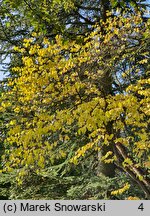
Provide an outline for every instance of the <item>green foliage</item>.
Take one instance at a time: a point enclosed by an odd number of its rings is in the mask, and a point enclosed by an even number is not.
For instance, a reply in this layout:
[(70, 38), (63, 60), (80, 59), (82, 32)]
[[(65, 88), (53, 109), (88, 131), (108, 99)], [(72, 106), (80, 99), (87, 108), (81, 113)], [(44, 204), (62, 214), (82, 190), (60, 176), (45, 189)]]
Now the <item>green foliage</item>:
[[(73, 176), (68, 173), (68, 176), (64, 177), (59, 176), (49, 171), (45, 171), (37, 175), (36, 173), (29, 173), (29, 175), (25, 177), (23, 184), (19, 186), (16, 181), (16, 173), (6, 174), (0, 174), (0, 199), (29, 199), (38, 200), (43, 199), (48, 200), (65, 199), (69, 200), (80, 199), (90, 199), (94, 200), (105, 199), (121, 200), (130, 199), (145, 199), (145, 195), (137, 185), (125, 174), (118, 172), (115, 178), (109, 178), (102, 175), (97, 176), (90, 174), (93, 172), (87, 174), (85, 173), (79, 175)], [(130, 189), (122, 194), (117, 193), (116, 195), (111, 195), (111, 192), (123, 187), (127, 181), (130, 185)]]
[(110, 199), (110, 191), (112, 187), (112, 179), (109, 179), (109, 178), (102, 175), (98, 176), (86, 176), (86, 175), (79, 178), (78, 176), (78, 182), (75, 184), (71, 186), (67, 192), (67, 197), (70, 199), (92, 199), (96, 200), (103, 199)]
[(11, 176), (10, 174), (4, 174), (0, 173), (0, 200), (8, 200), (10, 197), (10, 193), (11, 195), (10, 190), (11, 186), (14, 178), (14, 176), (11, 172)]

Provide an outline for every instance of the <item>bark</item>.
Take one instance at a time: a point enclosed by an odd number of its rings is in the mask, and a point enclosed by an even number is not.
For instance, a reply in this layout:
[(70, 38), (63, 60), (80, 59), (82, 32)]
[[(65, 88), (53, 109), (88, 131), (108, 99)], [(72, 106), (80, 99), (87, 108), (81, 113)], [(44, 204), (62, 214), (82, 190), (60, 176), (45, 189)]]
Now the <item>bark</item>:
[(112, 178), (115, 176), (115, 164), (113, 163), (108, 163), (108, 164), (102, 161), (101, 162), (101, 157), (105, 155), (108, 151), (113, 151), (112, 144), (108, 145), (110, 146), (103, 146), (102, 150), (98, 153), (98, 158), (99, 162), (98, 167), (98, 175), (101, 173), (106, 176)]
[[(111, 151), (112, 153), (113, 151), (113, 144), (111, 141), (107, 147), (107, 145), (103, 145), (102, 149), (98, 154), (98, 162), (99, 160), (98, 169), (98, 174), (102, 173), (103, 174), (106, 176), (110, 177), (114, 177), (115, 175), (115, 164), (113, 163), (106, 163), (103, 161), (101, 161), (101, 157), (105, 156), (107, 152)], [(105, 71), (105, 72), (102, 78), (101, 76), (100, 83), (100, 87), (104, 97), (105, 99), (108, 95), (112, 95), (112, 80), (111, 71)], [(102, 0), (101, 3), (101, 15), (104, 22), (106, 22), (107, 18), (107, 12), (110, 8), (110, 1), (108, 0)], [(110, 121), (110, 123), (109, 121), (105, 127), (108, 135), (112, 134), (112, 124), (114, 124)], [(105, 111), (107, 108), (107, 102), (106, 104)], [(108, 55), (106, 58), (108, 57), (109, 59), (109, 52)], [(102, 33), (105, 34), (105, 32)]]
[[(136, 167), (134, 162), (132, 159), (133, 164), (125, 167), (122, 166), (122, 162), (127, 158), (129, 158), (129, 156), (127, 155), (125, 147), (120, 143), (116, 143), (115, 148), (115, 155), (116, 155), (118, 160), (117, 162), (119, 167), (121, 167), (124, 172), (128, 173), (128, 174), (141, 188), (143, 192), (144, 192), (147, 199), (150, 199), (150, 179), (147, 177), (144, 176), (148, 176), (148, 173), (144, 173), (144, 171), (142, 171), (138, 168)], [(142, 177), (141, 181), (138, 176), (140, 176)]]
[[(107, 152), (111, 151), (112, 153), (113, 151), (113, 143), (114, 142), (110, 141), (109, 145), (103, 145), (101, 152), (98, 153), (98, 158), (99, 162), (98, 169), (98, 173), (101, 173), (105, 175), (106, 176), (110, 177), (114, 177), (115, 175), (115, 164), (113, 163), (106, 163), (102, 161), (101, 162), (101, 157), (105, 156)], [(112, 94), (112, 83), (111, 72), (106, 72), (102, 78), (101, 79), (101, 91), (103, 92), (104, 96), (105, 97), (106, 97), (111, 94)], [(111, 135), (113, 132), (113, 122), (111, 121), (109, 122), (108, 122), (106, 126), (105, 125), (107, 135)], [(106, 105), (105, 110), (106, 112), (107, 106), (107, 102)]]

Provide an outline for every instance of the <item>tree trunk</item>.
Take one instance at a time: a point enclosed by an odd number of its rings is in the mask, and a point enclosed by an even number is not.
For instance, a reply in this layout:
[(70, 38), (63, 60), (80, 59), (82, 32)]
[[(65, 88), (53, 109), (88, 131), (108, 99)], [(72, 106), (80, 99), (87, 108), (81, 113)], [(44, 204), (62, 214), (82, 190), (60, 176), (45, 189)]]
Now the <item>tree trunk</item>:
[[(102, 149), (98, 154), (98, 162), (99, 160), (98, 169), (98, 174), (101, 173), (105, 175), (106, 176), (110, 177), (114, 177), (115, 173), (115, 164), (111, 163), (107, 163), (107, 165), (105, 162), (101, 161), (101, 158), (106, 155), (106, 153), (110, 151), (113, 152), (113, 144), (111, 140), (109, 144), (110, 145), (103, 145)], [(100, 78), (101, 90), (103, 93), (105, 99), (108, 95), (112, 95), (112, 77), (111, 72), (105, 71), (103, 77)], [(111, 135), (113, 132), (113, 122), (111, 121), (109, 122), (108, 122), (106, 126), (105, 125), (107, 135)], [(106, 101), (105, 112), (107, 109), (107, 103)]]

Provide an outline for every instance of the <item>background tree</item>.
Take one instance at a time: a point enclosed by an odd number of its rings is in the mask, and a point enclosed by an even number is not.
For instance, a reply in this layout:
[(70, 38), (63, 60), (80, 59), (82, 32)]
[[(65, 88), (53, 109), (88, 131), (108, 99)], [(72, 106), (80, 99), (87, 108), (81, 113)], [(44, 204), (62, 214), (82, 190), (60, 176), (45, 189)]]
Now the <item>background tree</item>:
[(93, 29), (94, 25), (101, 19), (106, 21), (106, 11), (109, 10), (109, 11), (114, 10), (113, 17), (115, 13), (115, 10), (119, 8), (123, 11), (125, 8), (129, 8), (131, 13), (136, 13), (137, 11), (141, 11), (146, 8), (146, 4), (143, 0), (137, 1), (132, 0), (128, 1), (105, 0), (87, 1), (82, 0), (80, 1), (71, 0), (63, 1), (45, 1), (37, 0), (39, 1), (29, 0), (20, 0), (19, 2), (16, 0), (0, 0), (0, 27), (1, 57), (5, 58), (9, 54), (10, 58), (14, 53), (13, 46), (17, 45), (21, 46), (23, 38), (30, 38), (32, 31), (41, 32), (43, 36), (45, 36), (50, 39), (54, 39), (57, 34), (61, 34), (67, 38), (71, 38), (75, 39), (79, 35), (85, 36), (85, 34), (90, 33)]

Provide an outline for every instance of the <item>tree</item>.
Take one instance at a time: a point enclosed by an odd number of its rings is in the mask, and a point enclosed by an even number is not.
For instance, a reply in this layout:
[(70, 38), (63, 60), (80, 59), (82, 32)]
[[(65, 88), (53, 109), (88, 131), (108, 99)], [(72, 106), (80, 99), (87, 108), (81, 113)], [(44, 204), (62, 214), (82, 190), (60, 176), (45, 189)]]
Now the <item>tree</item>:
[[(123, 13), (125, 7), (129, 8), (131, 13), (141, 10), (146, 6), (140, 1), (132, 1), (134, 0), (126, 1), (117, 1), (113, 0), (109, 1), (99, 1), (101, 0), (93, 1), (76, 1), (72, 0), (64, 1), (36, 1), (21, 0), (19, 3), (15, 0), (11, 1), (7, 0), (3, 0), (1, 3), (1, 30), (2, 34), (0, 39), (2, 43), (2, 55), (4, 60), (9, 53), (11, 60), (11, 62), (9, 66), (10, 76), (14, 76), (11, 68), (19, 64), (21, 66), (20, 54), (12, 49), (14, 45), (22, 47), (22, 43), (24, 38), (30, 38), (32, 31), (41, 32), (40, 37), (38, 41), (45, 36), (50, 40), (54, 40), (54, 39), (57, 34), (61, 34), (65, 38), (76, 39), (80, 46), (82, 44), (85, 36), (95, 29), (95, 23), (99, 23), (99, 19), (103, 20), (105, 23), (107, 18), (106, 13), (107, 10), (115, 10), (110, 16), (116, 16), (115, 11), (119, 7)], [(110, 166), (110, 170), (114, 170), (112, 166), (108, 165)], [(109, 124), (108, 128), (111, 128), (111, 125)], [(114, 172), (111, 173), (114, 175)], [(108, 85), (106, 88), (108, 89)], [(102, 21), (101, 26), (102, 28)]]
[[(51, 1), (18, 1), (14, 0), (12, 1), (6, 0), (8, 1), (1, 1), (1, 12), (2, 16), (1, 29), (1, 39), (3, 46), (3, 54), (11, 54), (11, 63), (10, 72), (12, 77), (17, 78), (18, 74), (14, 72), (12, 72), (11, 67), (15, 66), (24, 67), (24, 64), (21, 60), (22, 54), (16, 50), (12, 50), (14, 45), (18, 46), (23, 49), (23, 39), (32, 37), (32, 31), (41, 32), (40, 37), (34, 37), (34, 44), (38, 43), (42, 48), (40, 41), (46, 36), (51, 41), (55, 41), (55, 37), (57, 34), (61, 35), (63, 42), (66, 40), (66, 45), (68, 39), (73, 40), (76, 45), (80, 47), (84, 42), (90, 33), (95, 30), (95, 24), (98, 23), (101, 27), (101, 33), (105, 34), (105, 24), (107, 19), (106, 12), (108, 10), (114, 9), (114, 14), (109, 14), (113, 19), (117, 7), (121, 8), (121, 13), (123, 13), (125, 7), (131, 8), (129, 13), (135, 13), (143, 7), (140, 0), (137, 4), (136, 1), (116, 1), (53, 1), (53, 5)], [(79, 137), (73, 134), (79, 129), (75, 122), (73, 124), (74, 131), (70, 132), (71, 139), (70, 143), (68, 141), (68, 150), (70, 150), (70, 144), (74, 143), (76, 144), (71, 146), (72, 154), (80, 147), (89, 141), (90, 141), (89, 136), (91, 132), (87, 129), (85, 133), (81, 133)], [(125, 87), (129, 85), (128, 79), (124, 80), (124, 88), (122, 88), (118, 82), (112, 82), (106, 78), (110, 77), (108, 72), (103, 74), (103, 89), (103, 93), (107, 98), (107, 94), (116, 94), (118, 91), (123, 93)], [(107, 164), (100, 162), (98, 166), (102, 166), (99, 172), (104, 171), (102, 172), (109, 176), (114, 176), (115, 172), (113, 164)], [(87, 67), (94, 72), (93, 66), (98, 69), (100, 65), (93, 61), (90, 65), (86, 61), (81, 64), (81, 79), (84, 80), (82, 74)], [(112, 122), (109, 122), (107, 126), (107, 134), (112, 134)], [(30, 122), (34, 114), (34, 110), (30, 115), (26, 113), (26, 120)], [(11, 119), (15, 119), (16, 113), (11, 113), (11, 108), (10, 106), (9, 114)], [(110, 150), (112, 151), (111, 146), (103, 148), (104, 152), (103, 155)], [(29, 49), (27, 46), (24, 54), (23, 52), (24, 57), (29, 55)], [(64, 159), (58, 159), (54, 162), (58, 164), (65, 160), (65, 156)], [(97, 152), (95, 151), (90, 154), (95, 158), (97, 158)], [(55, 139), (59, 138), (59, 129), (55, 134)], [(64, 103), (60, 109), (64, 106), (69, 106), (69, 102), (64, 102)], [(60, 53), (69, 56), (70, 56), (69, 51), (66, 53), (63, 51)], [(47, 135), (45, 135), (45, 140), (51, 138)], [(84, 96), (84, 91), (78, 95)], [(47, 105), (46, 108), (48, 110), (52, 108)], [(103, 20), (104, 22), (99, 23), (99, 19)], [(9, 141), (7, 146), (5, 144), (6, 150), (9, 145)], [(109, 62), (110, 56), (106, 56)], [(53, 112), (55, 112), (55, 108), (53, 105)], [(9, 100), (14, 100), (14, 96)], [(66, 144), (61, 148), (66, 148)], [(89, 40), (91, 40), (91, 36), (89, 36)], [(17, 100), (13, 102), (17, 104)], [(131, 130), (128, 127), (128, 132)], [(91, 99), (93, 96), (91, 93)], [(98, 157), (101, 157), (100, 153)], [(30, 116), (28, 120), (28, 115)], [(70, 101), (72, 101), (71, 97)], [(6, 121), (8, 121), (8, 117)]]
[[(149, 70), (148, 66), (149, 56), (149, 40), (148, 36), (149, 32), (149, 24), (143, 23), (140, 15), (131, 17), (128, 13), (124, 13), (122, 17), (112, 18), (111, 15), (104, 24), (103, 22), (103, 28), (96, 26), (93, 32), (84, 39), (82, 46), (75, 41), (67, 41), (61, 36), (56, 36), (54, 43), (45, 38), (41, 44), (35, 44), (36, 33), (31, 39), (24, 40), (23, 49), (14, 48), (22, 53), (22, 57), (23, 67), (15, 67), (13, 70), (17, 75), (14, 80), (10, 80), (8, 84), (10, 88), (8, 92), (2, 97), (4, 102), (6, 97), (11, 104), (3, 102), (3, 106), (7, 109), (11, 107), (14, 114), (8, 125), (7, 139), (5, 141), (9, 148), (3, 158), (6, 170), (18, 169), (20, 174), (18, 180), (21, 184), (21, 178), (29, 172), (29, 170), (33, 170), (37, 173), (45, 167), (49, 167), (61, 161), (65, 163), (71, 162), (75, 164), (82, 163), (84, 157), (88, 159), (91, 154), (96, 156), (98, 151), (103, 162), (101, 169), (102, 174), (103, 173), (109, 176), (110, 172), (108, 164), (112, 163), (119, 167), (131, 177), (140, 186), (148, 199), (150, 194), (148, 174), (149, 166), (149, 135), (148, 131), (149, 123)], [(130, 187), (127, 183), (125, 190)], [(111, 193), (118, 194), (118, 190)]]
[(71, 38), (75, 39), (77, 35), (85, 36), (86, 33), (90, 33), (93, 29), (94, 25), (101, 19), (106, 21), (106, 11), (109, 10), (109, 11), (114, 10), (113, 16), (115, 16), (115, 12), (117, 8), (120, 8), (123, 12), (125, 8), (129, 8), (131, 13), (135, 13), (138, 11), (142, 11), (146, 8), (146, 4), (143, 0), (138, 1), (132, 0), (123, 1), (109, 0), (93, 0), (87, 1), (83, 0), (79, 1), (73, 0), (62, 1), (58, 0), (49, 1), (33, 0), (20, 0), (19, 2), (16, 0), (1, 0), (0, 3), (0, 26), (1, 58), (2, 63), (8, 54), (11, 59), (17, 53), (13, 51), (13, 46), (21, 46), (23, 38), (30, 38), (32, 31), (42, 32), (43, 37), (45, 36), (50, 39), (54, 39), (57, 34), (61, 34), (67, 38)]

